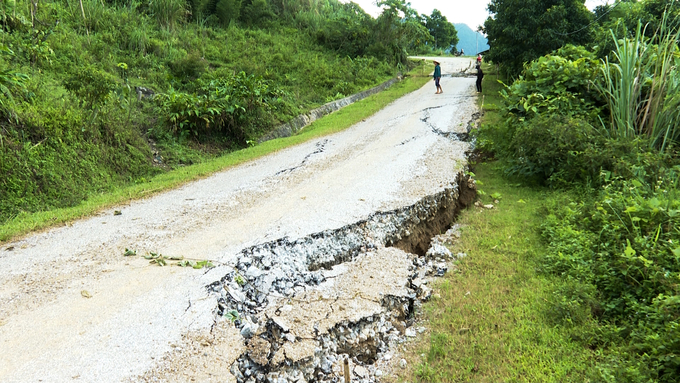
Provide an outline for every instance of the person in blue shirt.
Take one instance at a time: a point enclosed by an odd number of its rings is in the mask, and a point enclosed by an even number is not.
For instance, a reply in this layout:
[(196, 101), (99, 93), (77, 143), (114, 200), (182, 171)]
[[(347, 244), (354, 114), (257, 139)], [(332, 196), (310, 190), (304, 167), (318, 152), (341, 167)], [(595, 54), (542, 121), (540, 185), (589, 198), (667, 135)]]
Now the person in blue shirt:
[(437, 90), (435, 94), (438, 94), (443, 93), (442, 89), (440, 85), (441, 71), (440, 63), (437, 61), (433, 61), (435, 65), (434, 73), (433, 75), (436, 87)]

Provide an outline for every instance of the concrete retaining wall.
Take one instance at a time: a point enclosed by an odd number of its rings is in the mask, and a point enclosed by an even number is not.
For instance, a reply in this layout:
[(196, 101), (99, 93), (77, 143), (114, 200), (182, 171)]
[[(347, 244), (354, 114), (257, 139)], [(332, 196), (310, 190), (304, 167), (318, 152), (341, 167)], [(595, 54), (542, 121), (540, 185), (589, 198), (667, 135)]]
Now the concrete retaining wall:
[(402, 79), (401, 75), (400, 75), (377, 86), (356, 94), (349, 96), (345, 98), (328, 103), (318, 108), (312, 110), (306, 114), (299, 115), (288, 122), (279, 126), (259, 139), (259, 143), (278, 138), (289, 137), (318, 119), (362, 99), (379, 92), (389, 87)]

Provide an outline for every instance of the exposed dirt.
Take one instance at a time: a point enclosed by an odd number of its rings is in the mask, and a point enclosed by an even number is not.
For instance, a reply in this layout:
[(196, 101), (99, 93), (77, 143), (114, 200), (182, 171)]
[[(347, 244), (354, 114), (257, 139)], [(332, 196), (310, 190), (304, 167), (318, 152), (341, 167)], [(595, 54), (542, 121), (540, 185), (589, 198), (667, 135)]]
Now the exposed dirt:
[(459, 195), (453, 203), (448, 203), (441, 205), (431, 219), (422, 221), (411, 229), (408, 237), (400, 239), (393, 243), (387, 243), (406, 252), (424, 256), (430, 247), (432, 237), (437, 234), (442, 233), (449, 228), (460, 210), (470, 205), (476, 196), (476, 187), (468, 178), (460, 177), (458, 184)]
[[(3, 245), (0, 260), (0, 382), (231, 381), (258, 381), (258, 375), (235, 378), (241, 370), (256, 372), (248, 363), (277, 356), (248, 351), (251, 342), (239, 332), (253, 315), (262, 329), (273, 331), (273, 324), (261, 317), (269, 307), (326, 285), (346, 262), (360, 268), (346, 273), (371, 272), (357, 262), (391, 245), (421, 255), (427, 250), (428, 237), (446, 229), (459, 206), (468, 202), (474, 185), (462, 185), (469, 143), (461, 141), (476, 110), (473, 78), (442, 78), (444, 93), (436, 96), (433, 83), (396, 101), (380, 112), (346, 131), (281, 151), (152, 198), (105, 211), (100, 215)], [(385, 326), (394, 307), (382, 305), (376, 309), (386, 316), (384, 322), (373, 315), (350, 325), (352, 331), (373, 331), (379, 325), (388, 335), (375, 344), (374, 354), (383, 353), (393, 331), (401, 332), (398, 325)], [(159, 267), (140, 256), (151, 252), (197, 260), (211, 260), (216, 267), (199, 270), (174, 266)], [(250, 286), (267, 282), (272, 291), (236, 302), (243, 292), (226, 290), (238, 271)], [(446, 271), (440, 259), (428, 260), (391, 249), (409, 258), (414, 270)], [(312, 343), (301, 343), (293, 348), (284, 341), (285, 360), (305, 361)], [(469, 65), (469, 59), (443, 58), (443, 73), (451, 73)], [(227, 303), (241, 308), (238, 326), (223, 317)], [(324, 380), (337, 373), (338, 364), (320, 360)], [(360, 364), (353, 364), (366, 379), (379, 376), (374, 367)], [(290, 369), (289, 381), (317, 375)], [(449, 193), (460, 201), (442, 205), (440, 196)], [(325, 347), (331, 347), (338, 325), (328, 332)], [(260, 268), (241, 270), (248, 258)], [(138, 255), (124, 257), (125, 248), (136, 250)], [(426, 288), (409, 286), (410, 291), (427, 292)]]

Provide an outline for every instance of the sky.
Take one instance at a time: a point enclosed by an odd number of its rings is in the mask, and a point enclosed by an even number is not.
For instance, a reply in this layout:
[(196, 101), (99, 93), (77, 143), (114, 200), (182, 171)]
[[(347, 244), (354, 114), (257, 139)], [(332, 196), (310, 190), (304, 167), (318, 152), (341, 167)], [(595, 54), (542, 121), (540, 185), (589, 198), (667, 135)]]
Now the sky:
[[(482, 25), (489, 15), (487, 10), (488, 0), (410, 0), (411, 6), (420, 14), (425, 14), (430, 15), (435, 8), (441, 11), (450, 23), (465, 23), (474, 30), (480, 25)], [(362, 7), (368, 13), (375, 17), (379, 15), (381, 11), (375, 4), (376, 0), (351, 0)], [(586, 0), (586, 6), (592, 10), (595, 6), (607, 4), (607, 0)], [(350, 0), (341, 0), (343, 2), (349, 2)], [(613, 0), (608, 1), (613, 4)]]

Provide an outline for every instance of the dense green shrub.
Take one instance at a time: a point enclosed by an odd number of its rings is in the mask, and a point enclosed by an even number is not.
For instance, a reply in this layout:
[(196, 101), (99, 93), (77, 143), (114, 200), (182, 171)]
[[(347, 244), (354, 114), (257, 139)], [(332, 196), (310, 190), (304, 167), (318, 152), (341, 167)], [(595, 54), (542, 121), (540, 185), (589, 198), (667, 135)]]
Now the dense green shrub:
[(179, 80), (185, 82), (193, 81), (199, 78), (206, 71), (208, 64), (205, 59), (201, 58), (197, 51), (185, 56), (185, 57), (169, 61), (167, 64), (173, 76)]
[(218, 0), (215, 6), (215, 14), (223, 26), (227, 26), (234, 20), (238, 19), (240, 15), (241, 5), (241, 0)]
[(577, 318), (582, 323), (589, 318), (597, 318), (601, 324), (596, 336), (588, 340), (590, 347), (603, 347), (605, 351), (600, 370), (602, 381), (645, 381), (676, 382), (680, 368), (680, 205), (680, 166), (666, 167), (655, 166), (655, 175), (645, 170), (645, 165), (629, 164), (641, 177), (611, 179), (597, 195), (578, 203), (552, 206), (543, 227), (543, 234), (550, 246), (543, 263), (544, 270), (570, 282), (570, 289), (555, 292), (554, 312), (566, 322)]
[(112, 92), (117, 86), (117, 79), (112, 75), (93, 66), (87, 66), (79, 68), (68, 76), (64, 81), (64, 88), (71, 92), (77, 99), (82, 102), (86, 109), (90, 109), (106, 102)]
[(618, 155), (615, 145), (607, 142), (606, 137), (599, 135), (593, 124), (599, 124), (599, 116), (605, 102), (591, 89), (602, 65), (593, 55), (582, 47), (566, 46), (553, 53), (537, 59), (525, 67), (524, 74), (501, 92), (503, 99), (503, 123), (496, 126), (486, 126), (479, 132), (478, 139), (481, 148), (493, 152), (506, 163), (508, 173), (536, 178), (540, 181), (555, 186), (561, 186), (576, 181), (597, 180), (601, 168), (610, 169), (614, 156)]
[(594, 54), (582, 47), (568, 45), (552, 53), (537, 59), (526, 65), (522, 75), (502, 92), (507, 110), (507, 116), (516, 121), (531, 118), (538, 114), (547, 113), (555, 113), (588, 117), (595, 122), (601, 106), (605, 103), (603, 98), (594, 90), (593, 83), (600, 74), (602, 63), (596, 59)]
[(250, 0), (252, 1), (245, 0), (243, 4), (241, 15), (241, 20), (247, 25), (265, 27), (274, 19), (275, 15), (269, 4), (266, 0)]
[(529, 177), (537, 177), (552, 186), (567, 186), (578, 182), (597, 179), (602, 169), (611, 170), (615, 156), (612, 152), (605, 137), (601, 136), (588, 122), (582, 119), (554, 114), (544, 114), (523, 122), (516, 128), (509, 145), (513, 152), (511, 157), (507, 159), (508, 164), (507, 171), (511, 173)]
[(168, 93), (156, 95), (156, 101), (160, 109), (160, 113), (167, 121), (173, 129), (181, 135), (206, 136), (219, 136), (241, 145), (253, 142), (270, 127), (274, 121), (271, 117), (271, 113), (277, 106), (277, 100), (282, 92), (271, 87), (261, 77), (257, 77), (240, 72), (239, 74), (207, 81), (198, 81), (192, 93), (177, 92), (171, 89)]

